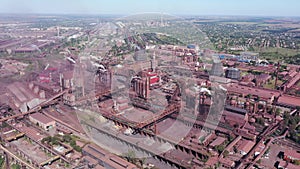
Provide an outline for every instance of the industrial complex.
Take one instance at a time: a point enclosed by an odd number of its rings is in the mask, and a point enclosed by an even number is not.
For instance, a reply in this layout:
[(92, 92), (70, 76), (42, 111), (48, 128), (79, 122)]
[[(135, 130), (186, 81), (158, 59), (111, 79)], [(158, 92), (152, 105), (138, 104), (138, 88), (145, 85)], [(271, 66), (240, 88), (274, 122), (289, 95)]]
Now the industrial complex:
[[(189, 168), (193, 169), (208, 168), (278, 168), (299, 169), (300, 159), (300, 66), (262, 59), (259, 53), (242, 51), (238, 54), (231, 54), (210, 49), (202, 45), (206, 38), (193, 42), (189, 36), (194, 36), (193, 30), (181, 30), (192, 33), (177, 37), (183, 32), (171, 32), (181, 29), (187, 22), (172, 18), (163, 19), (160, 15), (158, 19), (140, 20), (133, 17), (120, 20), (75, 17), (71, 24), (58, 16), (53, 24), (49, 19), (41, 17), (38, 22), (30, 18), (12, 30), (5, 19), (0, 21), (0, 79), (0, 135), (1, 139), (0, 152), (4, 168), (17, 165), (23, 168), (36, 168), (55, 169), (70, 168), (74, 169), (99, 168), (129, 169), (144, 168)], [(42, 29), (35, 24), (40, 22), (44, 24)]]

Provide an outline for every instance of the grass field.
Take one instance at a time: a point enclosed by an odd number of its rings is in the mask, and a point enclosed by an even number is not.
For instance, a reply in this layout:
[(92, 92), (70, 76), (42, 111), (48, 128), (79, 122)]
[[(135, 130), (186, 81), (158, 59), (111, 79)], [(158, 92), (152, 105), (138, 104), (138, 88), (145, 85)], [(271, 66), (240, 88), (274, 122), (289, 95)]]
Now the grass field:
[(206, 34), (201, 31), (201, 30), (191, 23), (182, 21), (178, 23), (163, 27), (144, 27), (137, 30), (137, 32), (144, 33), (162, 33), (170, 36), (171, 37), (175, 38), (187, 45), (188, 44), (198, 44), (200, 48), (213, 48), (213, 46), (208, 39), (204, 39), (206, 38)]
[(242, 25), (254, 25), (259, 23), (256, 22), (250, 22), (244, 21), (246, 22), (238, 21), (236, 22), (218, 22), (220, 23), (229, 24)]
[[(264, 86), (264, 88), (270, 89), (274, 89), (275, 82), (275, 78), (273, 81), (272, 79), (269, 83), (268, 81)], [(282, 83), (283, 85), (283, 81), (279, 80), (277, 82), (277, 86), (281, 85)]]
[(291, 57), (296, 55), (300, 53), (300, 51), (298, 50), (283, 48), (265, 48), (263, 49), (255, 48), (255, 52), (259, 52), (260, 53), (260, 57), (264, 59), (269, 59), (275, 61), (281, 61), (285, 59), (287, 57)]

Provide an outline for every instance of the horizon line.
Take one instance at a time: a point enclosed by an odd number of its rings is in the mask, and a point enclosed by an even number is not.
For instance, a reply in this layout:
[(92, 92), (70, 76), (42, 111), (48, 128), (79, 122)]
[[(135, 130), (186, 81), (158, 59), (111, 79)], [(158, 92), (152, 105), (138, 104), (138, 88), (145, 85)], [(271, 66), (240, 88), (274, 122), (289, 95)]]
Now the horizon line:
[(130, 13), (124, 14), (126, 13), (121, 14), (123, 13), (50, 13), (30, 12), (18, 13), (20, 12), (12, 13), (4, 12), (0, 12), (0, 15), (58, 15), (56, 16), (63, 15), (73, 15), (92, 16), (102, 16), (100, 15), (107, 16), (126, 16), (130, 15), (149, 14), (160, 14), (178, 16), (188, 16), (192, 17), (199, 16), (209, 16), (216, 17), (214, 16), (225, 17), (223, 16), (237, 17), (280, 17), (299, 18), (300, 18), (300, 16), (290, 15), (261, 15), (243, 14), (183, 14), (185, 13), (178, 14), (180, 13), (176, 14), (163, 12), (144, 12)]

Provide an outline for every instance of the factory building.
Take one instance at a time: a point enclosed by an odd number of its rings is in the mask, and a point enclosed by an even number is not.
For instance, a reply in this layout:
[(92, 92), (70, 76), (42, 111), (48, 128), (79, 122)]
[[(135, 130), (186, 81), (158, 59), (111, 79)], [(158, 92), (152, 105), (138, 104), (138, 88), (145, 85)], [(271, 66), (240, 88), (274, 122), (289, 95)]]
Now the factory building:
[(67, 71), (60, 74), (60, 83), (62, 84), (60, 84), (63, 89), (73, 89), (75, 88), (74, 83), (74, 72), (72, 71)]
[(39, 86), (34, 85), (33, 83), (29, 83), (28, 86), (26, 83), (16, 82), (7, 86), (7, 88), (11, 97), (10, 98), (10, 102), (12, 107), (19, 110), (23, 113), (24, 113), (33, 108), (41, 103), (46, 100), (45, 97), (45, 92), (44, 90), (40, 90)]
[(153, 87), (159, 85), (161, 80), (159, 75), (156, 73), (150, 72), (146, 75), (149, 79), (149, 83), (150, 87)]
[(258, 53), (248, 52), (241, 52), (240, 60), (241, 59), (242, 60), (249, 61), (247, 62), (252, 61), (257, 61), (259, 58), (259, 54)]
[(96, 145), (88, 144), (82, 150), (83, 157), (85, 162), (87, 163), (89, 168), (98, 168), (117, 169), (136, 169), (137, 167), (133, 164), (132, 164), (121, 158), (108, 152), (97, 146)]
[(134, 92), (135, 92), (137, 96), (142, 98), (147, 99), (149, 97), (150, 91), (150, 77), (146, 77), (148, 76), (144, 77), (135, 77), (133, 78), (131, 84), (132, 82), (132, 88)]
[(101, 65), (103, 64), (99, 65), (97, 72), (97, 73), (99, 80), (99, 85), (101, 85), (97, 87), (100, 87), (105, 88), (109, 87), (110, 89), (111, 85), (112, 77), (112, 72), (107, 68), (103, 65)]
[(56, 126), (56, 122), (48, 117), (40, 113), (34, 113), (29, 116), (29, 120), (33, 123), (39, 126), (45, 130), (48, 131), (50, 129), (55, 127)]
[(241, 74), (239, 69), (235, 68), (228, 68), (225, 73), (225, 77), (230, 79), (239, 80), (240, 78), (240, 74)]
[(223, 66), (220, 60), (214, 60), (213, 63), (210, 73), (211, 76), (223, 76), (224, 74)]
[(152, 71), (153, 69), (151, 64), (151, 70), (145, 70), (138, 73), (138, 75), (132, 78), (131, 83), (132, 89), (136, 94), (139, 97), (146, 99), (148, 98), (150, 93), (150, 89), (153, 89), (161, 85), (161, 79), (158, 73)]

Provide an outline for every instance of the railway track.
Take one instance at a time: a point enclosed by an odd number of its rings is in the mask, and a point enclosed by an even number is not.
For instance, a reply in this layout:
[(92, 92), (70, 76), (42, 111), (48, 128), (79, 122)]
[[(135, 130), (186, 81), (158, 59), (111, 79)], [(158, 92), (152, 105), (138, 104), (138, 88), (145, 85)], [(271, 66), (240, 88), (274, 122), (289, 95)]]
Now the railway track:
[(160, 158), (158, 159), (163, 160), (167, 163), (169, 163), (175, 166), (180, 169), (190, 168), (189, 167), (189, 166), (182, 163), (176, 160), (171, 158), (167, 158), (162, 154), (157, 153), (157, 152), (150, 148), (143, 146), (139, 145), (141, 144), (136, 144), (135, 142), (131, 142), (130, 139), (123, 137), (120, 136), (120, 134), (116, 135), (94, 125), (88, 123), (84, 123), (84, 125), (85, 125), (109, 136), (119, 141), (121, 141), (125, 143), (131, 147), (135, 147), (137, 150), (141, 150), (142, 151), (147, 152), (147, 154), (151, 154), (154, 158)]

